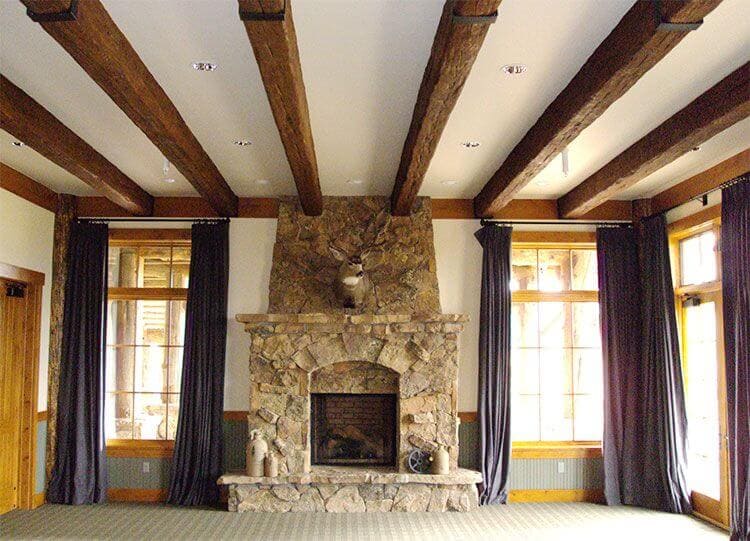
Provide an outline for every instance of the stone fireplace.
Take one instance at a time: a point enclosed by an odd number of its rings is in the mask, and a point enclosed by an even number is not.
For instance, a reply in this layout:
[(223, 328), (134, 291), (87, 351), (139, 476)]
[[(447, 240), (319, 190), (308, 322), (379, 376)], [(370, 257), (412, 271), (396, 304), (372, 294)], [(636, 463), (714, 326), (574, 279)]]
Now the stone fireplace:
[[(236, 315), (250, 337), (249, 428), (260, 430), (279, 460), (279, 478), (257, 478), (226, 473), (218, 482), (229, 486), (229, 509), (236, 511), (422, 511), (469, 510), (477, 505), (476, 483), (481, 480), (479, 473), (458, 469), (458, 338), (466, 318), (460, 314), (440, 314), (429, 202), (420, 198), (414, 216), (391, 219), (385, 198), (326, 198), (323, 217), (305, 217), (293, 203), (281, 204), (271, 278), (270, 313)], [(374, 285), (366, 305), (359, 310), (337, 307), (330, 285), (333, 264), (326, 255), (329, 241), (360, 246), (375, 237), (380, 243), (365, 267)], [(413, 450), (434, 451), (440, 446), (449, 451), (450, 473), (445, 475), (415, 474), (408, 469), (408, 456)]]

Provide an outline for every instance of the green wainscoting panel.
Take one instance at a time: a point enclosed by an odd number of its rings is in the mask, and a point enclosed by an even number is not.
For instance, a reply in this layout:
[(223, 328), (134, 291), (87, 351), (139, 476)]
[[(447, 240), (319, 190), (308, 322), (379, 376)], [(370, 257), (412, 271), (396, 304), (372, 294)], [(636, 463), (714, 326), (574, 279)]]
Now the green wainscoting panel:
[(39, 420), (36, 424), (36, 445), (35, 468), (35, 485), (34, 492), (38, 494), (39, 493), (45, 492), (46, 482), (46, 474), (45, 459), (46, 449), (47, 421), (45, 420)]
[[(567, 458), (519, 459), (511, 459), (509, 484), (511, 489), (517, 490), (534, 489), (603, 489), (603, 460), (599, 458)], [(480, 470), (480, 451), (479, 425), (476, 421), (460, 424), (459, 431), (459, 466), (476, 470)]]

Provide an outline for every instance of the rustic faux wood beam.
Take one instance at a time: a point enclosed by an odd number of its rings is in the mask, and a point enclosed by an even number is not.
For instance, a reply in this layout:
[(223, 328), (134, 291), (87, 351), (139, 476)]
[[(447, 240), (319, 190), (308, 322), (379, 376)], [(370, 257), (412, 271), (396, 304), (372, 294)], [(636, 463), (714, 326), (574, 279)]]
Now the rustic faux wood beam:
[(391, 198), (391, 207), (393, 215), (407, 215), (411, 213), (412, 207), (445, 127), (483, 43), (490, 24), (495, 20), (500, 0), (446, 0), (415, 105), (409, 130), (404, 146)]
[[(558, 220), (557, 201), (553, 199), (514, 199), (507, 205), (489, 217), (498, 220), (543, 220), (553, 222)], [(475, 219), (472, 199), (431, 199), (433, 219)], [(611, 200), (579, 218), (580, 220), (611, 221), (630, 221), (632, 217), (632, 206), (630, 201)]]
[(58, 194), (45, 186), (5, 164), (0, 162), (0, 187), (32, 203), (55, 213), (58, 207)]
[(560, 216), (566, 218), (578, 217), (586, 213), (647, 176), (670, 163), (734, 124), (750, 116), (750, 101), (747, 96), (750, 85), (750, 62), (733, 72), (616, 157), (558, 200)]
[(291, 0), (239, 0), (240, 18), (243, 22), (259, 68), (273, 114), (289, 163), (303, 210), (308, 215), (320, 215), (322, 211), (322, 195), (307, 102), (291, 8)]
[[(198, 197), (154, 197), (153, 218), (211, 218), (219, 216), (205, 199)], [(103, 197), (76, 197), (75, 202), (76, 216), (83, 217), (125, 217), (132, 216)], [(278, 199), (272, 198), (239, 198), (237, 218), (278, 218)]]
[(659, 193), (652, 198), (652, 212), (657, 213), (666, 211), (690, 201), (708, 192), (719, 188), (722, 184), (750, 171), (750, 148), (749, 148), (704, 171), (697, 174)]
[[(55, 39), (143, 132), (169, 161), (179, 170), (198, 192), (221, 216), (235, 216), (237, 211), (237, 198), (217, 168), (187, 125), (175, 106), (142, 61), (125, 36), (116, 25), (99, 0), (80, 0), (71, 7), (71, 0), (21, 0), (26, 7), (31, 18), (38, 21), (47, 33)], [(73, 11), (74, 19), (66, 18), (64, 14)]]
[(6, 78), (0, 75), (0, 127), (45, 157), (77, 177), (123, 209), (137, 215), (150, 215), (152, 208), (153, 198), (116, 167), (28, 95)]
[[(589, 58), (573, 79), (549, 106), (511, 152), (474, 200), (476, 216), (489, 216), (506, 205), (567, 146), (680, 42), (695, 25), (688, 24), (700, 21), (718, 5), (721, 0), (695, 0), (654, 2), (650, 0), (638, 0)], [(654, 8), (661, 5), (661, 14)]]

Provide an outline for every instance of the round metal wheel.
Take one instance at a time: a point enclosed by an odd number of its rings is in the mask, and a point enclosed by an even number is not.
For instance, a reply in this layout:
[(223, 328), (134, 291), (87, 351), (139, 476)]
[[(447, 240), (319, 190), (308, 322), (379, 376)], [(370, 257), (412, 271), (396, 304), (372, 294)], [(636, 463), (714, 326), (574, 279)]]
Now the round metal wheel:
[(430, 467), (430, 455), (428, 452), (417, 449), (411, 452), (408, 457), (407, 464), (410, 470), (415, 473), (426, 473)]

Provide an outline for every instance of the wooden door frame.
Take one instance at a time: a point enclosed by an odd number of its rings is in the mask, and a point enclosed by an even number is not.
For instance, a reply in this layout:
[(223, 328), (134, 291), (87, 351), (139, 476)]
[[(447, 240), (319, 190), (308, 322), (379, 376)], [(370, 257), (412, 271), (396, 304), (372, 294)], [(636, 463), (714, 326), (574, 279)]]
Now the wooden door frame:
[(42, 503), (34, 499), (35, 479), (35, 469), (37, 430), (37, 411), (38, 391), (42, 293), (46, 275), (39, 272), (0, 262), (0, 278), (24, 284), (29, 301), (24, 324), (25, 334), (24, 338), (26, 346), (23, 364), (20, 430), (20, 443), (18, 496), (17, 505), (19, 509), (32, 509)]

